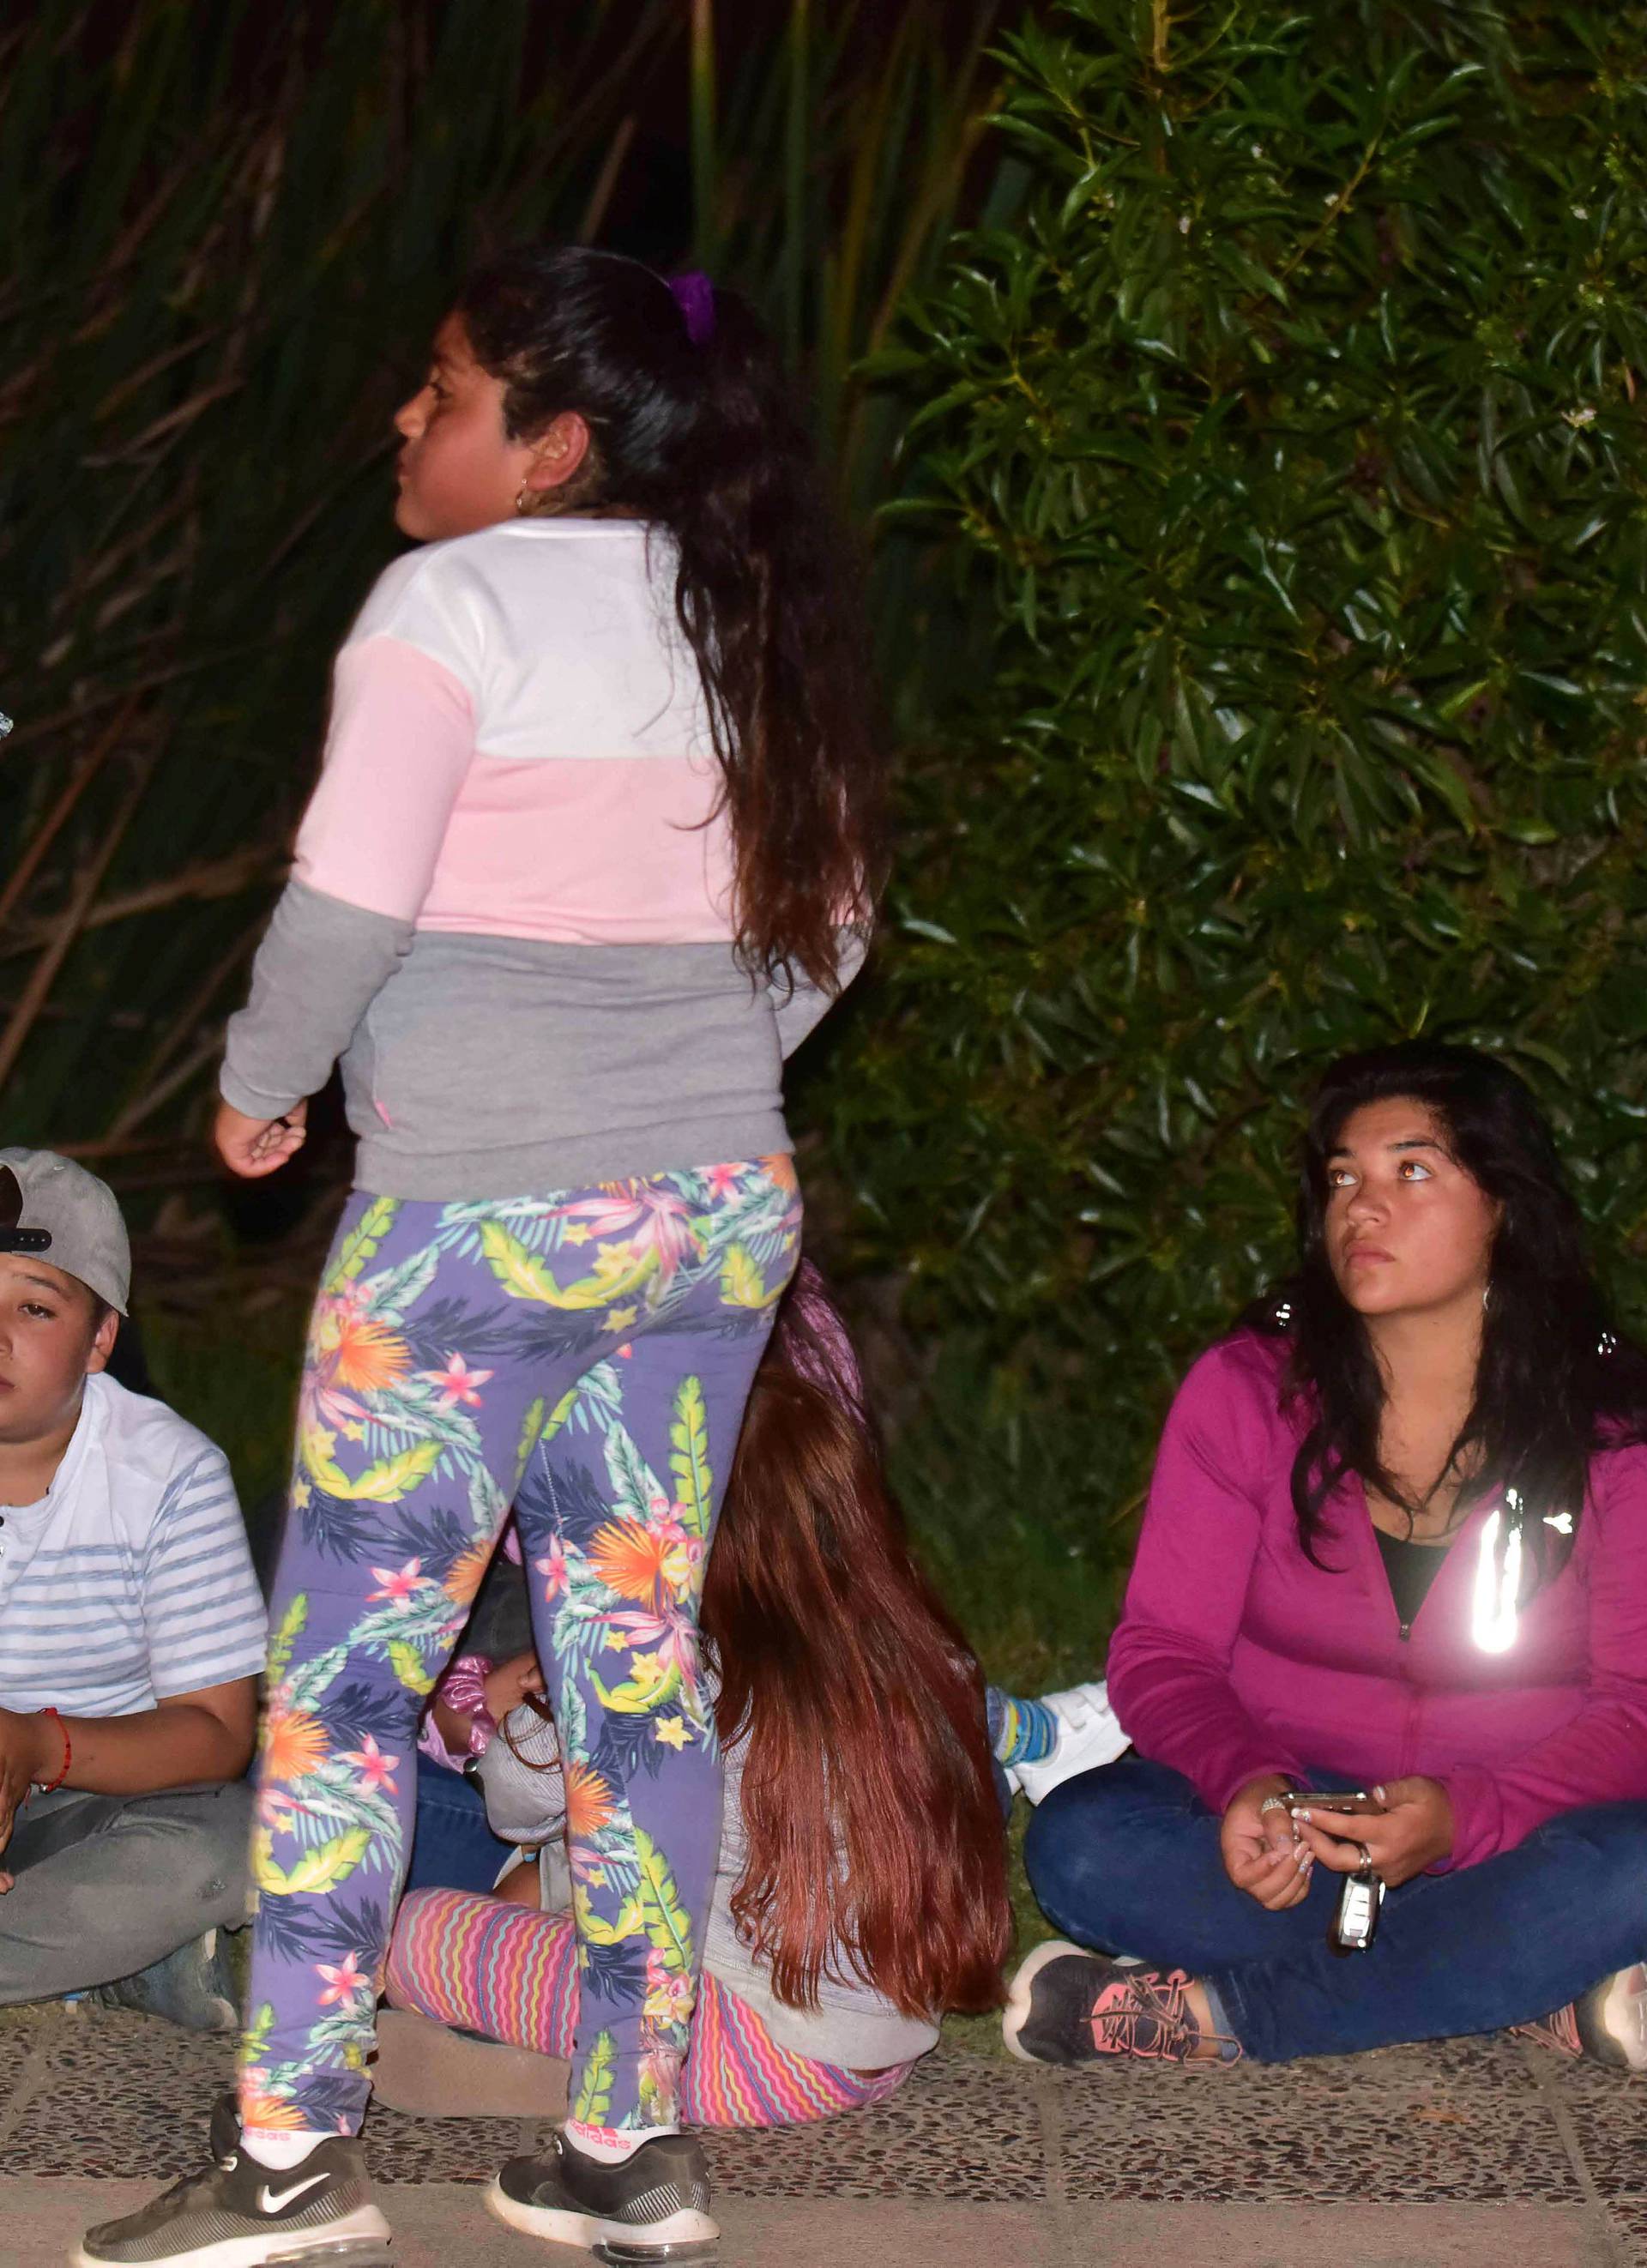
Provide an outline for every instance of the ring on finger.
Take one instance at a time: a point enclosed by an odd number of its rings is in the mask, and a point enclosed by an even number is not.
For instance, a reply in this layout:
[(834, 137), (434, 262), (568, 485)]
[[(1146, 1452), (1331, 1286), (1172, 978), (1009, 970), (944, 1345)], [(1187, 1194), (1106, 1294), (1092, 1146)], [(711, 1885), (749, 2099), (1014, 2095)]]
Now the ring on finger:
[(1371, 1868), (1373, 1864), (1372, 1855), (1364, 1843), (1358, 1843), (1356, 1846), (1359, 1854), (1361, 1866), (1365, 1868)]

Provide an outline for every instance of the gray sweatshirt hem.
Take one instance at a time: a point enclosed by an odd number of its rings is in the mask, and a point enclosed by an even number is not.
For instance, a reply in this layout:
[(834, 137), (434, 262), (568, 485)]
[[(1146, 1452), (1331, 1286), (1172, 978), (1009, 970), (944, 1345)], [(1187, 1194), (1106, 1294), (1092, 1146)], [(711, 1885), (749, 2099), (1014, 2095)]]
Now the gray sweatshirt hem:
[(781, 1110), (683, 1119), (670, 1123), (480, 1152), (474, 1148), (409, 1158), (361, 1135), (353, 1185), (369, 1194), (409, 1201), (465, 1203), (585, 1189), (596, 1184), (790, 1152), (794, 1146)]
[[(738, 967), (732, 943), (577, 945), (493, 933), (426, 931), (291, 882), (281, 899), (256, 960), (249, 1004), (230, 1023), (220, 1086), (226, 1101), (252, 1117), (275, 1118), (318, 1089), (341, 1059), (348, 1118), (359, 1143), (356, 1185), (373, 1194), (416, 1201), (483, 1201), (789, 1152), (782, 1096), (782, 1057), (805, 1036), (829, 1005), (827, 995), (805, 983), (754, 982)], [(838, 938), (843, 983), (863, 959), (863, 939), (849, 929)]]

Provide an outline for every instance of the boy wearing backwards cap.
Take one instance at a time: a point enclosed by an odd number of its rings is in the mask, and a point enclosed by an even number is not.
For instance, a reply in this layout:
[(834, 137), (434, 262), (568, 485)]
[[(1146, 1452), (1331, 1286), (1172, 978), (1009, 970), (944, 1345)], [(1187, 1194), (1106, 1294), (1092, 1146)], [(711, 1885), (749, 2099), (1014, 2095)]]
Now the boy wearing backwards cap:
[(113, 1192), (77, 1164), (49, 1152), (0, 1148), (0, 2003), (18, 2003), (129, 1979), (115, 1996), (197, 2022), (232, 2024), (234, 2014), (187, 1974), (190, 1949), (246, 1918), (250, 1797), (242, 1776), (252, 1751), (266, 1621), (225, 1458), (204, 1436), (158, 1402), (131, 1394), (103, 1373), (129, 1296), (128, 1234)]

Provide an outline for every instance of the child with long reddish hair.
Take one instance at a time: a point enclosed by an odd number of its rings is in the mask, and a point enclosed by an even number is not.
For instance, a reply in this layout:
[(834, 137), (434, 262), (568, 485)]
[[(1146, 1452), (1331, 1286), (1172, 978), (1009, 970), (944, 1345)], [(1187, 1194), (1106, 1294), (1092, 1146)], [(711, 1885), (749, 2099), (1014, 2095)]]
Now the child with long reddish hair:
[[(936, 2041), (940, 2013), (996, 2007), (1011, 1923), (982, 1670), (912, 1557), (887, 1489), (849, 1346), (813, 1269), (803, 1262), (757, 1374), (706, 1578), (701, 1620), (726, 1771), (720, 1859), (705, 1936), (705, 1965), (679, 2099), (693, 2124), (763, 2125), (806, 2120), (885, 2098)], [(574, 1873), (599, 1861), (606, 1825), (575, 1764), (563, 1771), (553, 1728), (527, 1704), (508, 1720), (480, 1766), (495, 1827), (514, 1841), (547, 1845), (543, 1911), (452, 1889), (415, 1891), (402, 1904), (391, 1948), (386, 1985), (390, 2006), (545, 2057), (569, 2055), (578, 1999), (577, 1950), (561, 1845), (572, 1844)], [(531, 2110), (518, 2059), (486, 2055), (453, 2042), (449, 2109)], [(436, 2108), (441, 2077), (428, 2039), (410, 2043), (386, 2025), (377, 2084), (386, 2100)], [(665, 1969), (649, 1964), (651, 1991), (669, 1990)]]

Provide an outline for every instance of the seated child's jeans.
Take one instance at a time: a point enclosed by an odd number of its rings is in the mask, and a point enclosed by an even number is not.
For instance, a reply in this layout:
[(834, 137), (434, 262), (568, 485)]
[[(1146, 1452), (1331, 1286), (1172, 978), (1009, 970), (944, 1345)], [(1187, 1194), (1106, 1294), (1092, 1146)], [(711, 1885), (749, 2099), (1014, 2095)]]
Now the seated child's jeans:
[(446, 1888), (484, 1893), (491, 1890), (508, 1865), (520, 1855), (515, 1845), (493, 1834), (488, 1822), (484, 1797), (471, 1781), (419, 1751), (416, 1759), (416, 1809), (406, 1890)]
[(216, 1926), (239, 1926), (248, 1918), (252, 1793), (246, 1781), (128, 1798), (64, 1789), (34, 1795), (20, 1811), (0, 1867), (14, 1876), (13, 1888), (0, 1897), (0, 2005), (49, 1999), (111, 1982), (141, 1970)]

